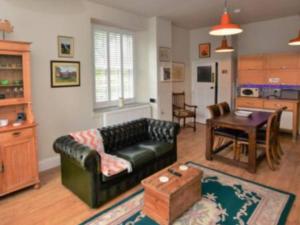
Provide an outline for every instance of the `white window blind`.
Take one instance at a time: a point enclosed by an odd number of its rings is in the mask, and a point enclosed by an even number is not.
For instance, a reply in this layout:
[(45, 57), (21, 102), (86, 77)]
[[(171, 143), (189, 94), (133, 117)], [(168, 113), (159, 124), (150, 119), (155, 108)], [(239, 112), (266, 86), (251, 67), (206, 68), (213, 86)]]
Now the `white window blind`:
[(108, 29), (102, 29), (96, 28), (94, 31), (94, 46), (95, 90), (95, 101), (97, 107), (103, 107), (117, 104), (117, 100), (122, 97), (126, 100), (130, 100), (134, 99), (134, 74), (133, 51), (133, 35), (125, 32), (112, 31)]

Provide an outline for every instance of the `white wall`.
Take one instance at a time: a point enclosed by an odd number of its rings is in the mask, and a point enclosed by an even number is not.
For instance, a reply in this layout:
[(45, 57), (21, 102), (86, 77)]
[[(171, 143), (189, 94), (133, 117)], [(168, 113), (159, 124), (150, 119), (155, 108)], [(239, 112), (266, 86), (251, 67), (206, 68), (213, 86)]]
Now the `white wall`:
[[(163, 63), (159, 62), (158, 65), (157, 71), (158, 87), (158, 106), (159, 118), (163, 120), (171, 120), (172, 118), (172, 82), (161, 82), (161, 73), (160, 75), (161, 70), (161, 66), (163, 66), (167, 63)], [(160, 18), (156, 18), (157, 26), (157, 50), (159, 51), (160, 46), (161, 47), (167, 47), (172, 49), (172, 28), (171, 21)], [(172, 62), (168, 63), (170, 67)]]
[(277, 19), (247, 24), (241, 26), (245, 31), (238, 36), (238, 47), (239, 55), (252, 54), (262, 53), (283, 52), (289, 52), (300, 51), (299, 47), (288, 46), (288, 41), (293, 38), (297, 37), (300, 27), (300, 15), (296, 15), (294, 16), (286, 17)]
[(184, 91), (186, 95), (186, 102), (191, 104), (191, 86), (190, 65), (190, 43), (190, 37), (189, 30), (173, 25), (172, 28), (172, 58), (173, 62), (177, 62), (184, 63), (185, 65), (185, 78), (184, 82), (173, 82), (172, 85), (172, 91), (175, 92), (182, 92)]
[[(22, 1), (16, 0), (0, 0), (0, 12), (1, 18), (8, 18), (14, 26), (14, 33), (7, 35), (7, 38), (11, 40), (28, 41), (32, 42), (32, 84), (33, 110), (38, 124), (38, 139), (39, 159), (45, 159), (56, 155), (52, 148), (52, 144), (55, 138), (73, 131), (85, 129), (93, 127), (100, 127), (99, 121), (94, 118), (93, 107), (92, 66), (91, 31), (91, 17), (105, 24), (113, 25), (133, 30), (145, 30), (147, 26), (147, 21), (145, 18), (121, 11), (81, 0), (41, 1), (26, 0)], [(67, 60), (75, 60), (81, 62), (81, 86), (69, 88), (50, 88), (50, 60), (66, 60), (62, 58), (57, 57), (57, 35), (62, 35), (73, 36), (75, 39), (75, 58)]]
[[(232, 80), (234, 76), (232, 68), (233, 53), (215, 53), (215, 49), (220, 46), (222, 37), (216, 37), (209, 35), (210, 26), (205, 28), (195, 29), (190, 31), (190, 55), (191, 63), (210, 63), (219, 62), (219, 77), (218, 82), (219, 86), (218, 99), (219, 102), (224, 101), (231, 102)], [(211, 58), (199, 58), (198, 47), (200, 43), (211, 43)], [(227, 38), (229, 45), (231, 45), (231, 37)], [(225, 74), (221, 73), (222, 70), (226, 70), (228, 72)], [(195, 93), (193, 89), (191, 94)], [(202, 94), (205, 96), (205, 93)]]

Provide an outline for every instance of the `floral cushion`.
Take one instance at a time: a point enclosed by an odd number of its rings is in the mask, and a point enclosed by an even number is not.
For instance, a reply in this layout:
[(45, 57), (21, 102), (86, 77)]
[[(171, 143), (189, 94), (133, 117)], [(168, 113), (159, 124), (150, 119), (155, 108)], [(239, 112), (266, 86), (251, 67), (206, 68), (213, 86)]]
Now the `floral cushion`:
[(184, 117), (194, 116), (194, 112), (190, 111), (191, 110), (181, 109), (176, 109), (175, 108), (174, 113), (175, 116)]
[(76, 141), (81, 144), (85, 145), (92, 149), (94, 149), (98, 152), (101, 157), (101, 167), (100, 169), (102, 173), (106, 176), (113, 176), (126, 170), (129, 172), (132, 172), (132, 167), (131, 163), (124, 159), (116, 156), (105, 153), (101, 136), (97, 129), (90, 129), (88, 130), (71, 133), (70, 134), (74, 139)]

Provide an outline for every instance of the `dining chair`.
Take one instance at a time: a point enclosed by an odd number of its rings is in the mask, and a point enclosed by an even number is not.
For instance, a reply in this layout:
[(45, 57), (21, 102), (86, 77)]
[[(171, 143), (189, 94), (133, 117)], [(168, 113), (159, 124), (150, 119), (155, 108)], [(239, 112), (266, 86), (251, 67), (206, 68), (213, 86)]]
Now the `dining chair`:
[(222, 102), (218, 104), (219, 107), (222, 115), (226, 114), (231, 112), (229, 104), (226, 102)]
[[(278, 121), (278, 114), (275, 112), (271, 114), (271, 115), (268, 119), (267, 125), (265, 133), (261, 132), (258, 132), (257, 135), (256, 143), (258, 148), (260, 147), (264, 149), (266, 156), (268, 165), (271, 170), (275, 170), (275, 168), (274, 164), (278, 164), (277, 161), (278, 160), (275, 155), (276, 147), (277, 149), (278, 137), (277, 127)], [(237, 137), (237, 153), (238, 157), (236, 158), (240, 159), (240, 149), (242, 145), (244, 145), (248, 146), (249, 144), (248, 136), (247, 134), (243, 134)]]
[(193, 118), (193, 126), (189, 126), (192, 127), (195, 132), (196, 130), (196, 112), (197, 106), (188, 104), (185, 101), (185, 93), (183, 92), (179, 92), (181, 93), (173, 93), (172, 96), (172, 106), (173, 122), (175, 117), (176, 118), (177, 118), (180, 124), (181, 119), (183, 119), (183, 125), (185, 128), (186, 124), (186, 119), (189, 118)]
[[(286, 105), (285, 107), (280, 108), (275, 111), (275, 113), (277, 116), (276, 124), (277, 140), (277, 146), (273, 151), (273, 153), (275, 161), (277, 161), (277, 164), (279, 164), (279, 161), (284, 154), (280, 141), (280, 124), (283, 111), (287, 109)], [(266, 135), (266, 127), (262, 128), (258, 131), (260, 134), (261, 135)]]
[[(221, 146), (226, 140), (227, 139), (233, 141), (234, 145), (234, 153), (236, 148), (236, 143), (237, 132), (239, 131), (232, 129), (228, 128), (224, 128), (218, 127), (219, 128), (215, 128), (213, 134), (214, 132), (214, 137), (218, 138), (218, 140), (215, 144), (214, 142), (214, 148), (217, 147)], [(207, 106), (207, 108), (210, 114), (211, 118), (211, 119), (215, 119), (221, 116), (221, 112), (220, 108), (218, 104), (214, 104), (216, 105), (211, 105)]]

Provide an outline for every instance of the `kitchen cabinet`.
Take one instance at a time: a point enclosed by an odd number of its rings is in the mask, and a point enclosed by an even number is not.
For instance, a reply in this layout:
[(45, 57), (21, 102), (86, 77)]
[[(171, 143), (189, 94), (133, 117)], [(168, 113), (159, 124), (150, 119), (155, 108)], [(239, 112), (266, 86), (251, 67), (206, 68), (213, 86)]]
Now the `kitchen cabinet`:
[(239, 57), (238, 64), (238, 70), (259, 70), (264, 69), (265, 65), (265, 57), (262, 55), (256, 55), (252, 56), (243, 56)]

